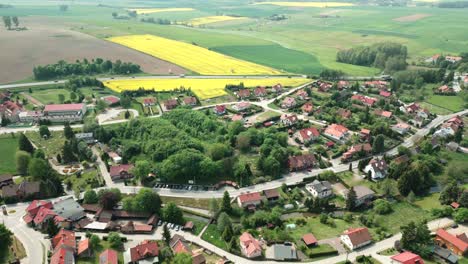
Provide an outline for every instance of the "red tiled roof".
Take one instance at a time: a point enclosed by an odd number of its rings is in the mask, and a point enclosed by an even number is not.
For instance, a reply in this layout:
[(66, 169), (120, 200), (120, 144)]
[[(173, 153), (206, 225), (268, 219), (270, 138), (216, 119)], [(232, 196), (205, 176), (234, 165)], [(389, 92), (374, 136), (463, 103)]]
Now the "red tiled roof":
[(78, 111), (84, 108), (84, 104), (53, 104), (51, 105), (46, 105), (44, 109), (44, 112), (65, 111)]
[(302, 239), (306, 245), (312, 245), (317, 243), (318, 242), (314, 235), (310, 233), (306, 234), (302, 237)]
[(254, 89), (254, 94), (257, 96), (263, 96), (267, 94), (267, 92), (265, 88), (266, 87), (258, 87)]
[(145, 98), (143, 101), (144, 104), (154, 104), (155, 103), (155, 99), (153, 98)]
[(301, 108), (303, 111), (309, 113), (313, 111), (313, 104), (310, 102), (308, 102), (304, 104)]
[(241, 203), (249, 202), (260, 201), (262, 200), (262, 197), (260, 193), (259, 192), (255, 192), (253, 193), (248, 193), (239, 195), (238, 198)]
[(118, 264), (118, 254), (115, 250), (109, 249), (106, 250), (100, 254), (99, 259), (99, 264)]
[(178, 240), (174, 246), (173, 245), (172, 249), (175, 254), (182, 253), (190, 253), (191, 255), (191, 251), (188, 247), (183, 241), (179, 240)]
[(115, 96), (105, 96), (107, 97), (103, 97), (102, 99), (110, 104), (118, 104), (116, 103), (120, 102), (120, 98), (119, 98)]
[(360, 132), (360, 133), (368, 135), (370, 134), (370, 131), (371, 130), (367, 129), (362, 128)]
[(32, 222), (33, 221), (33, 217), (32, 219), (31, 215), (27, 214), (24, 216), (23, 215), (23, 219), (26, 224), (28, 224)]
[(389, 97), (393, 94), (391, 92), (385, 91), (380, 91), (380, 96), (387, 97)]
[(341, 137), (350, 130), (347, 129), (347, 128), (341, 125), (337, 124), (332, 124), (326, 128), (324, 133), (332, 135), (336, 137)]
[(451, 206), (452, 207), (455, 209), (459, 208), (460, 204), (456, 202), (453, 202), (450, 204)]
[(225, 105), (216, 105), (215, 107), (215, 111), (218, 113), (222, 113), (225, 112), (226, 109)]
[(35, 225), (42, 224), (45, 218), (50, 215), (51, 216), (55, 216), (57, 215), (54, 211), (50, 209), (45, 207), (41, 207), (37, 213), (34, 219), (34, 223), (37, 224)]
[(369, 232), (367, 228), (350, 228), (344, 232), (344, 235), (347, 235), (349, 238), (352, 244), (355, 246), (362, 244), (368, 241), (372, 240), (372, 239)]
[(52, 243), (53, 248), (56, 249), (60, 247), (65, 246), (74, 250), (76, 249), (76, 239), (75, 234), (74, 232), (69, 230), (61, 229), (57, 235), (53, 237), (51, 241)]
[(391, 259), (392, 259), (402, 264), (416, 264), (416, 261), (419, 261), (418, 264), (424, 264), (424, 262), (420, 256), (408, 251), (407, 251), (391, 257)]
[(320, 134), (318, 130), (316, 128), (312, 127), (310, 128), (306, 128), (299, 131), (299, 133), (304, 140), (307, 140), (311, 138), (312, 137), (316, 137), (320, 136)]
[(250, 95), (250, 90), (248, 89), (241, 89), (243, 90), (239, 90), (237, 93), (239, 97), (249, 97)]
[(49, 209), (51, 209), (53, 206), (51, 202), (50, 201), (38, 200), (33, 200), (30, 205), (26, 208), (26, 212), (33, 217), (35, 216), (41, 207), (45, 207)]
[(436, 233), (436, 236), (441, 238), (446, 241), (450, 243), (460, 251), (465, 252), (467, 252), (468, 250), (468, 243), (449, 233), (443, 229), (439, 229)]
[(250, 233), (246, 232), (244, 232), (240, 237), (240, 242), (246, 249), (246, 253), (247, 257), (250, 257), (256, 251), (261, 251), (261, 247), (259, 243)]
[(90, 245), (90, 240), (88, 239), (87, 239), (80, 241), (78, 244), (78, 246), (77, 255), (81, 255), (81, 254), (89, 249)]
[(152, 231), (152, 227), (151, 225), (141, 224), (134, 224), (134, 231), (141, 232), (150, 232)]
[(110, 169), (110, 175), (113, 176), (119, 175), (122, 172), (129, 172), (133, 167), (133, 165), (131, 164), (121, 164), (123, 165), (111, 166)]
[(130, 257), (132, 262), (136, 262), (140, 260), (144, 259), (148, 257), (153, 257), (158, 256), (159, 252), (159, 250), (158, 246), (156, 242), (146, 241), (145, 241), (135, 247), (131, 248), (130, 249)]
[(186, 97), (188, 98), (184, 98), (183, 100), (186, 105), (195, 104), (197, 103), (197, 99), (194, 97)]
[(359, 101), (366, 105), (371, 106), (377, 102), (377, 99), (371, 97), (360, 95), (353, 95), (351, 98), (351, 100), (354, 100)]
[(70, 250), (65, 248), (61, 248), (55, 252), (52, 256), (50, 260), (50, 264), (71, 264), (75, 263), (74, 260), (73, 252)]

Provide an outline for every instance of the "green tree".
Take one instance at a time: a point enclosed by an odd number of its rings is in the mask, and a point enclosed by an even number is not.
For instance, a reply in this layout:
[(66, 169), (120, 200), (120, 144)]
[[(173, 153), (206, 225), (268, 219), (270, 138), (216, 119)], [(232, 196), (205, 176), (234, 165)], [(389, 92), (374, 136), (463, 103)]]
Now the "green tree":
[(224, 230), (222, 234), (222, 239), (227, 242), (228, 242), (232, 239), (233, 235), (232, 225), (231, 227), (231, 225), (227, 225)]
[(42, 138), (49, 138), (51, 134), (47, 126), (45, 125), (41, 125), (39, 129), (39, 133)]
[(60, 230), (58, 226), (56, 224), (54, 220), (55, 219), (48, 219), (46, 222), (46, 229), (45, 227), (46, 232), (51, 238), (55, 236)]
[(170, 202), (166, 204), (163, 210), (163, 215), (165, 220), (169, 222), (181, 225), (184, 224), (185, 221), (183, 217), (183, 213), (181, 209), (174, 203), (172, 202)]
[(84, 197), (83, 203), (88, 204), (94, 204), (98, 203), (99, 200), (97, 194), (94, 190), (89, 190), (85, 192)]
[(463, 207), (468, 208), (468, 192), (466, 191), (465, 191), (460, 195), (460, 199), (459, 197), (458, 202), (462, 208)]
[(94, 251), (95, 251), (99, 248), (100, 242), (101, 242), (99, 237), (98, 236), (93, 234), (89, 239), (91, 249)]
[(417, 225), (413, 220), (406, 225), (401, 226), (400, 228), (402, 232), (402, 237), (400, 241), (402, 248), (410, 251), (420, 255), (423, 257), (427, 257), (430, 252), (428, 248), (432, 243), (431, 235), (426, 222), (422, 222)]
[(180, 253), (176, 254), (171, 262), (171, 264), (192, 264), (192, 256), (190, 254), (186, 253)]
[(121, 199), (120, 191), (118, 192), (115, 191), (111, 189), (112, 190), (106, 190), (98, 193), (99, 203), (104, 209), (106, 209), (110, 210), (114, 208)]
[(61, 104), (63, 104), (65, 100), (65, 96), (62, 94), (58, 94), (58, 99)]
[(34, 148), (33, 146), (27, 137), (22, 133), (21, 133), (18, 140), (19, 148), (19, 150), (28, 152), (32, 154), (34, 152)]
[(11, 18), (10, 16), (3, 16), (3, 20), (5, 28), (8, 28), (6, 29), (11, 30), (12, 23)]
[(458, 223), (466, 223), (464, 222), (468, 221), (468, 208), (459, 208), (454, 214), (454, 220)]
[(351, 187), (348, 193), (346, 201), (346, 206), (347, 210), (352, 211), (355, 209), (356, 204), (356, 200), (357, 196), (355, 191), (354, 188), (355, 187)]
[(385, 138), (382, 134), (378, 134), (373, 143), (373, 152), (375, 153), (379, 153), (383, 152), (385, 148), (384, 143)]
[(447, 205), (455, 201), (458, 201), (459, 197), (463, 190), (458, 186), (457, 182), (453, 181), (454, 182), (449, 183), (442, 191), (440, 195), (439, 199), (441, 203)]
[(170, 231), (166, 223), (163, 227), (163, 233), (162, 235), (165, 242), (168, 247), (170, 245), (171, 235)]
[(34, 180), (46, 180), (49, 173), (50, 168), (46, 160), (35, 158), (34, 158), (30, 160), (28, 168), (29, 174), (29, 175), (33, 177)]
[(123, 106), (121, 107), (127, 109), (131, 107), (131, 103), (132, 99), (128, 96), (123, 96), (120, 101), (120, 105)]
[(382, 199), (376, 199), (378, 200), (374, 201), (374, 208), (373, 208), (376, 213), (382, 215), (392, 212), (392, 208), (390, 203), (386, 200)]
[(132, 170), (133, 175), (135, 176), (143, 182), (151, 171), (151, 164), (146, 160), (137, 160), (134, 167)]
[(219, 205), (218, 201), (214, 198), (211, 198), (209, 202), (209, 209), (211, 213), (212, 217), (216, 217), (216, 216), (218, 213), (220, 209), (219, 210)]
[(221, 211), (223, 212), (230, 213), (232, 211), (231, 200), (229, 193), (226, 190), (223, 195), (223, 197), (221, 207)]
[(124, 210), (143, 212), (152, 213), (159, 213), (161, 208), (161, 204), (162, 204), (160, 196), (155, 192), (148, 188), (144, 188), (139, 191), (135, 197), (127, 197), (124, 201)]
[(13, 237), (13, 234), (5, 225), (0, 223), (0, 242), (1, 240), (0, 247), (0, 260), (3, 260), (5, 256), (2, 254), (8, 252), (7, 250), (12, 244), (13, 240), (12, 235)]
[(16, 170), (18, 174), (23, 175), (27, 175), (28, 171), (29, 164), (31, 157), (29, 153), (24, 151), (17, 151), (16, 154)]
[(96, 108), (95, 108), (98, 112), (102, 112), (103, 111), (107, 108), (107, 105), (105, 101), (101, 100), (97, 100), (96, 104)]
[(108, 241), (109, 243), (111, 248), (118, 250), (122, 249), (123, 244), (122, 241), (122, 240), (119, 234), (115, 232), (110, 232), (108, 237)]
[(73, 152), (73, 148), (70, 141), (65, 141), (62, 149), (62, 153), (61, 157), (63, 162), (66, 163), (70, 163), (76, 160), (76, 158)]
[(225, 212), (221, 212), (217, 220), (217, 228), (219, 232), (223, 232), (225, 230), (226, 226), (228, 226), (232, 225), (232, 223), (230, 218)]
[(19, 20), (17, 16), (13, 16), (15, 17), (12, 17), (12, 21), (14, 25), (15, 23), (15, 27), (18, 27), (20, 23), (19, 24)]
[(77, 97), (76, 93), (75, 92), (71, 92), (70, 95), (70, 97), (71, 101), (75, 101)]
[(249, 151), (250, 151), (251, 145), (251, 139), (249, 134), (246, 133), (248, 132), (243, 132), (237, 136), (236, 143), (236, 147), (241, 151), (245, 153)]
[(266, 158), (263, 164), (263, 170), (266, 175), (270, 175), (275, 178), (277, 178), (280, 176), (281, 170), (281, 166), (279, 162), (274, 158), (270, 156), (271, 157)]
[(411, 191), (408, 195), (407, 197), (407, 201), (412, 204), (412, 202), (413, 204), (416, 198), (415, 195), (413, 191)]
[(75, 138), (75, 134), (74, 134), (73, 130), (68, 122), (67, 121), (64, 125), (64, 135), (66, 139), (70, 140), (74, 138)]

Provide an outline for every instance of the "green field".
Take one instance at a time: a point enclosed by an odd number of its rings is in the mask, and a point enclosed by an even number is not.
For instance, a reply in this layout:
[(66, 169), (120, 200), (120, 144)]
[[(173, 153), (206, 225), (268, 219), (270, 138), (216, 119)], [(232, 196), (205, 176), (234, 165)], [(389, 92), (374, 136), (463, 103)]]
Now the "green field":
[(1, 135), (0, 138), (0, 147), (1, 151), (0, 158), (1, 159), (0, 166), (0, 174), (15, 174), (16, 172), (15, 159), (15, 154), (17, 150), (18, 146), (18, 141), (17, 134), (14, 138), (10, 135)]
[(431, 95), (426, 101), (430, 104), (449, 110), (453, 112), (457, 112), (463, 110), (464, 108), (465, 103), (463, 99), (459, 96), (451, 96)]
[(33, 93), (29, 93), (27, 94), (33, 97), (39, 101), (44, 104), (58, 104), (60, 103), (59, 98), (59, 94), (60, 94), (64, 95), (65, 101), (70, 99), (70, 91), (65, 89), (48, 89), (44, 90), (34, 90)]

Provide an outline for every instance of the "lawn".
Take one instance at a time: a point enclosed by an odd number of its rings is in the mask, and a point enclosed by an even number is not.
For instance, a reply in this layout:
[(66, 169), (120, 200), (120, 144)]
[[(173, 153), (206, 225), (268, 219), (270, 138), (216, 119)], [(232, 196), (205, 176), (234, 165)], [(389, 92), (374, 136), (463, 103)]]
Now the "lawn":
[(207, 218), (206, 221), (202, 221), (197, 217), (184, 216), (184, 219), (187, 221), (192, 221), (194, 224), (194, 228), (192, 232), (194, 235), (198, 236), (203, 229), (208, 223), (209, 220)]
[[(162, 202), (165, 203), (172, 202), (178, 205), (183, 206), (197, 208), (209, 210), (209, 203), (210, 199), (189, 198), (177, 197), (175, 197), (161, 196)], [(217, 199), (219, 203), (221, 199)]]
[(13, 241), (12, 245), (13, 251), (8, 251), (8, 261), (5, 263), (9, 263), (17, 259), (22, 259), (26, 257), (26, 252), (24, 247), (17, 237), (15, 236), (13, 236)]
[[(92, 264), (99, 263), (99, 255), (104, 251), (110, 247), (109, 243), (106, 241), (101, 240), (101, 242), (98, 248), (94, 254), (91, 258), (77, 258), (76, 261), (77, 264)], [(120, 263), (124, 263), (123, 256), (123, 252), (118, 252), (118, 262)]]
[(440, 203), (439, 199), (440, 195), (440, 193), (434, 193), (424, 197), (418, 197), (414, 204), (420, 207), (425, 210), (429, 211), (432, 209), (438, 209), (443, 207)]
[(54, 157), (58, 154), (62, 152), (62, 150), (65, 140), (65, 138), (62, 131), (51, 131), (51, 137), (47, 139), (41, 138), (38, 132), (27, 132), (26, 135), (35, 146), (44, 151), (47, 157)]
[(39, 101), (44, 104), (57, 104), (61, 103), (59, 100), (59, 94), (60, 94), (64, 95), (64, 99), (65, 101), (70, 100), (70, 91), (65, 89), (46, 89), (42, 90), (33, 90), (33, 93), (26, 93)]
[(458, 96), (449, 96), (435, 95), (431, 95), (425, 100), (430, 104), (435, 105), (453, 112), (457, 112), (463, 110), (465, 103), (462, 97)]
[(75, 175), (66, 176), (62, 176), (64, 183), (71, 182), (71, 186), (72, 186), (71, 190), (75, 190), (76, 188), (80, 188), (81, 191), (85, 191), (88, 187), (89, 188), (93, 189), (101, 186), (102, 179), (99, 175), (97, 170), (95, 169), (91, 169), (84, 172), (79, 176)]
[(1, 151), (0, 158), (1, 159), (0, 166), (0, 174), (15, 174), (16, 172), (15, 159), (15, 154), (18, 148), (18, 141), (17, 136), (16, 134), (14, 138), (10, 135), (1, 135), (0, 138), (0, 147)]
[(267, 111), (263, 113), (262, 113), (256, 118), (256, 122), (258, 122), (262, 123), (273, 118), (281, 116), (280, 115), (280, 114), (276, 112), (271, 111)]
[(319, 217), (310, 217), (306, 219), (307, 223), (305, 225), (301, 226), (296, 225), (296, 229), (290, 231), (290, 234), (295, 241), (301, 240), (302, 236), (307, 233), (312, 233), (318, 240), (336, 237), (340, 236), (347, 228), (352, 227), (358, 227), (360, 223), (353, 222), (355, 223), (348, 223), (343, 220), (339, 219), (333, 219), (336, 225), (335, 227), (328, 225), (320, 223)]
[(226, 242), (221, 238), (222, 234), (217, 230), (217, 226), (214, 224), (210, 224), (202, 236), (202, 239), (222, 249), (228, 251)]

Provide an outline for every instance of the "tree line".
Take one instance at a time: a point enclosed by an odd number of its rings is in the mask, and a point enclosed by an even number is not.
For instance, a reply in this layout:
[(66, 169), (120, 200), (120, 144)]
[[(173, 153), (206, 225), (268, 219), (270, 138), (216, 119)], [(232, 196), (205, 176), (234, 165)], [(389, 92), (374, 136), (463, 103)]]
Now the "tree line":
[(468, 8), (468, 1), (455, 1), (451, 2), (440, 2), (438, 5), (439, 8)]
[(140, 66), (129, 62), (123, 62), (119, 60), (113, 62), (109, 60), (105, 60), (98, 58), (90, 61), (83, 59), (82, 61), (78, 60), (74, 63), (69, 63), (63, 60), (61, 60), (55, 64), (51, 64), (43, 66), (38, 66), (34, 67), (33, 72), (35, 79), (43, 80), (73, 75), (84, 75), (101, 74), (105, 73), (110, 74), (132, 74), (141, 72)]
[(12, 30), (12, 27), (14, 24), (15, 28), (18, 28), (20, 24), (19, 20), (17, 16), (11, 16), (13, 17), (7, 16), (3, 16), (3, 20), (5, 28), (9, 29), (7, 30)]
[(337, 54), (336, 60), (339, 62), (357, 65), (375, 67), (386, 71), (387, 72), (393, 72), (406, 69), (407, 47), (398, 43), (388, 42), (384, 42), (382, 43), (377, 43), (370, 46), (362, 46), (340, 51)]

